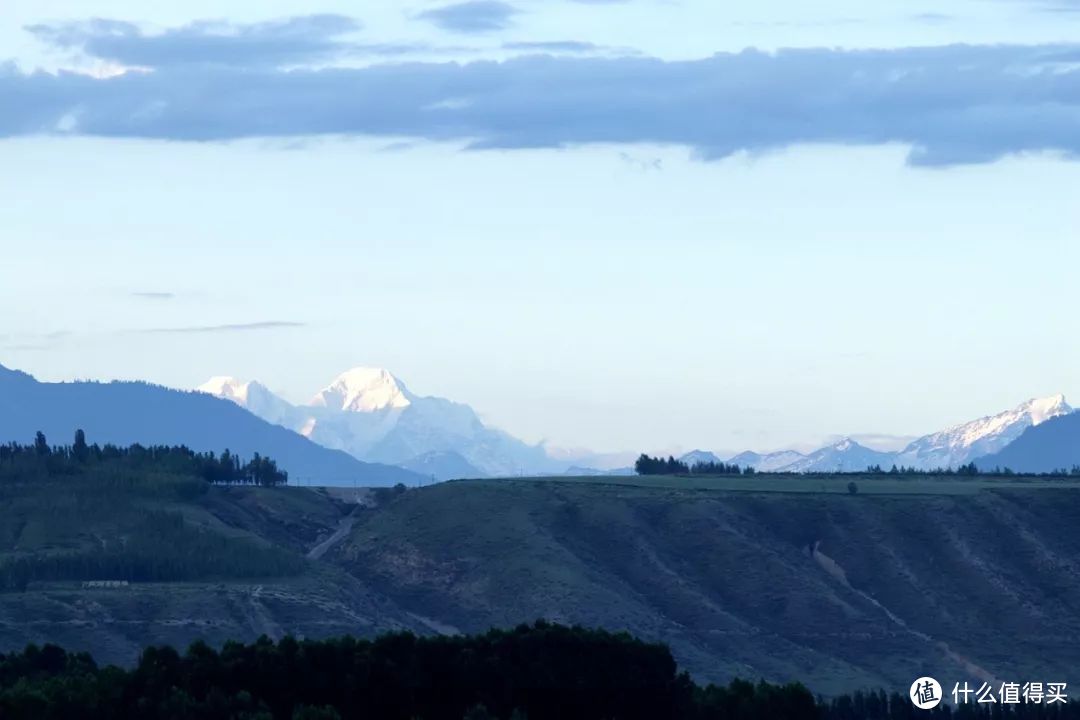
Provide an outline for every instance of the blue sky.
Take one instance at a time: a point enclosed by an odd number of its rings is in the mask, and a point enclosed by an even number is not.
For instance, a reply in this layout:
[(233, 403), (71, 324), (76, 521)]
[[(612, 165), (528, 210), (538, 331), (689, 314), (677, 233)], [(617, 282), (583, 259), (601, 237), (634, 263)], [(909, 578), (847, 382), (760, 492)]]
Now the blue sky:
[(943, 3), (763, 2), (739, 8), (698, 1), (409, 3), (300, 2), (221, 3), (15, 2), (0, 10), (0, 209), (5, 260), (0, 304), (0, 362), (48, 379), (138, 377), (183, 387), (223, 373), (259, 379), (291, 399), (304, 399), (341, 370), (359, 364), (387, 366), (418, 392), (468, 401), (493, 423), (527, 439), (606, 450), (704, 447), (717, 450), (809, 446), (840, 433), (917, 434), (1011, 406), (1031, 396), (1077, 390), (1080, 342), (1071, 321), (1080, 256), (1080, 69), (1080, 3), (1001, 0)]

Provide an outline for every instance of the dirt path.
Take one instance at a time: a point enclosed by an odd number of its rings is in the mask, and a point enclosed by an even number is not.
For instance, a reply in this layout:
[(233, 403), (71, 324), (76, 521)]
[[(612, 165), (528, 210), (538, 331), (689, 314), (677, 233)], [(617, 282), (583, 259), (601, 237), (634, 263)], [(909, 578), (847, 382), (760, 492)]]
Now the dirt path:
[(816, 541), (811, 550), (812, 557), (824, 571), (848, 589), (855, 593), (882, 611), (891, 622), (904, 631), (920, 639), (933, 645), (968, 672), (984, 681), (992, 683), (997, 682), (996, 678), (989, 672), (968, 658), (954, 651), (947, 643), (937, 640), (928, 634), (912, 628), (901, 618), (868, 593), (852, 586), (848, 579), (844, 570), (837, 562), (820, 551), (820, 541)]
[(338, 527), (333, 534), (325, 540), (314, 547), (306, 554), (309, 559), (319, 559), (324, 556), (326, 552), (346, 538), (354, 525), (356, 520), (356, 513), (358, 509), (354, 509), (353, 512), (339, 521)]

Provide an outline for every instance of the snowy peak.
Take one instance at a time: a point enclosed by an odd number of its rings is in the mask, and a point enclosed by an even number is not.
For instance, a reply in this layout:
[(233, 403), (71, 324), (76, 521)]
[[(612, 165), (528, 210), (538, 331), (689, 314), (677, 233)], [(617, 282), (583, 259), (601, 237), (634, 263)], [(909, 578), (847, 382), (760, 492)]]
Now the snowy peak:
[(403, 409), (412, 404), (413, 397), (401, 383), (389, 371), (379, 368), (358, 367), (341, 374), (332, 383), (317, 394), (309, 404), (318, 407), (324, 407), (345, 412), (374, 412), (386, 409)]
[(256, 381), (244, 381), (231, 376), (216, 376), (196, 388), (196, 391), (209, 394), (235, 403), (263, 419), (274, 424), (289, 426), (295, 413), (293, 406)]
[(196, 388), (197, 391), (213, 395), (217, 397), (232, 400), (242, 406), (247, 406), (251, 382), (246, 382), (231, 376), (215, 376)]
[(1019, 408), (1024, 410), (1031, 419), (1033, 426), (1037, 426), (1050, 419), (1073, 412), (1073, 408), (1069, 406), (1063, 393), (1045, 398), (1032, 400)]
[(953, 427), (939, 434), (950, 436), (960, 445), (966, 447), (990, 436), (1005, 432), (1016, 426), (1023, 428), (1033, 425), (1037, 425), (1059, 415), (1071, 413), (1072, 409), (1065, 401), (1064, 395), (1058, 395), (1030, 400), (1010, 410)]
[(977, 457), (997, 452), (1017, 438), (1029, 427), (1036, 426), (1056, 417), (1072, 413), (1073, 409), (1067, 403), (1063, 394), (1029, 400), (1008, 411), (961, 424), (919, 439), (910, 444), (899, 456), (903, 464), (926, 468), (939, 467), (955, 467), (971, 461)]

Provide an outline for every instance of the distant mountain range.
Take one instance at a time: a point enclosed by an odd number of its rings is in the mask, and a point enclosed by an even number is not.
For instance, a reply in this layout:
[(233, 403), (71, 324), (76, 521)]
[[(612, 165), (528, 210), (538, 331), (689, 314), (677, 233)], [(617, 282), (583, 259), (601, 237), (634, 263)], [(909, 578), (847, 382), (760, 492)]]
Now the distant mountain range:
[(484, 425), (474, 410), (467, 405), (440, 398), (421, 396), (412, 392), (386, 369), (357, 367), (340, 375), (305, 404), (293, 405), (271, 392), (261, 383), (223, 376), (210, 379), (197, 390), (231, 401), (270, 422), (284, 426), (325, 447), (342, 450), (361, 460), (399, 465), (438, 479), (487, 476), (513, 476), (523, 474), (555, 474), (563, 472), (570, 464), (550, 458), (542, 446), (528, 444), (504, 432)]
[[(202, 393), (175, 390), (139, 382), (93, 382), (43, 383), (24, 373), (0, 367), (0, 442), (30, 443), (40, 429), (53, 444), (70, 444), (76, 429), (84, 429), (90, 443), (185, 445), (196, 451), (219, 453), (226, 449), (245, 458), (257, 453), (276, 459), (280, 467), (290, 473), (291, 482), (330, 485), (368, 485), (418, 484), (427, 478), (394, 465), (364, 463), (346, 453), (327, 448), (221, 400)], [(259, 397), (258, 402), (271, 402), (271, 398)]]
[[(213, 378), (191, 393), (137, 382), (40, 383), (27, 374), (0, 367), (0, 441), (29, 442), (39, 429), (56, 442), (67, 442), (77, 426), (85, 430), (93, 443), (184, 444), (199, 451), (231, 451), (248, 457), (256, 452), (274, 457), (296, 482), (378, 485), (489, 476), (589, 474), (616, 475), (631, 472), (625, 465), (615, 463), (621, 454), (602, 455), (530, 445), (502, 431), (487, 427), (469, 405), (413, 393), (387, 369), (356, 368), (341, 374), (304, 404), (292, 404), (257, 382), (222, 376)], [(1014, 408), (918, 438), (896, 453), (871, 449), (849, 438), (807, 454), (790, 450), (770, 453), (745, 452), (726, 458), (727, 462), (765, 472), (859, 471), (873, 465), (927, 469), (955, 467), (975, 461), (982, 467), (1008, 467), (1017, 471), (1048, 471), (1080, 464), (1080, 418), (1060, 395), (1031, 400)], [(725, 457), (702, 449), (681, 456), (688, 464), (723, 461)], [(607, 467), (592, 465), (588, 459), (605, 460)]]
[[(997, 465), (1019, 471), (1052, 470), (1080, 463), (1080, 418), (1067, 403), (1062, 394), (1049, 397), (1030, 400), (1010, 410), (958, 425), (917, 439), (898, 452), (876, 451), (848, 438), (809, 454), (787, 451), (764, 454), (745, 452), (729, 458), (727, 462), (765, 472), (810, 472), (859, 471), (875, 464), (887, 469), (894, 465), (919, 469), (954, 468), (972, 462), (988, 468)], [(692, 464), (698, 458), (717, 457), (701, 450), (684, 455), (682, 459)], [(1011, 447), (1022, 437), (1026, 438), (1019, 450)], [(1068, 422), (1055, 424), (1048, 421), (1067, 418)], [(1047, 432), (1033, 432), (1046, 426)]]

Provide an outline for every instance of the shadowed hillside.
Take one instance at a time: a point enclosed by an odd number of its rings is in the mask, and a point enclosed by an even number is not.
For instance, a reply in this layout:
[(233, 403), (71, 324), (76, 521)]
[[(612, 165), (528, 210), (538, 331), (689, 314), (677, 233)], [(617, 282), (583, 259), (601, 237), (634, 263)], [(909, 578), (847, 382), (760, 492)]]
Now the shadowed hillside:
[(1080, 413), (1072, 413), (1048, 421), (1038, 426), (1027, 429), (1019, 438), (996, 454), (986, 456), (978, 461), (982, 467), (1008, 467), (1019, 472), (1050, 472), (1080, 467)]
[(349, 541), (338, 548), (334, 559), (364, 583), (379, 587), (395, 601), (455, 629), (471, 631), (537, 618), (622, 629), (671, 644), (677, 659), (697, 677), (719, 681), (735, 676), (802, 681), (822, 693), (867, 686), (904, 687), (924, 672), (975, 679), (1049, 675), (1080, 663), (1080, 529), (1080, 492), (1063, 489), (956, 490), (957, 494), (868, 495), (715, 492), (577, 483), (514, 481), (472, 481), (446, 484), (406, 494), (358, 522)]

